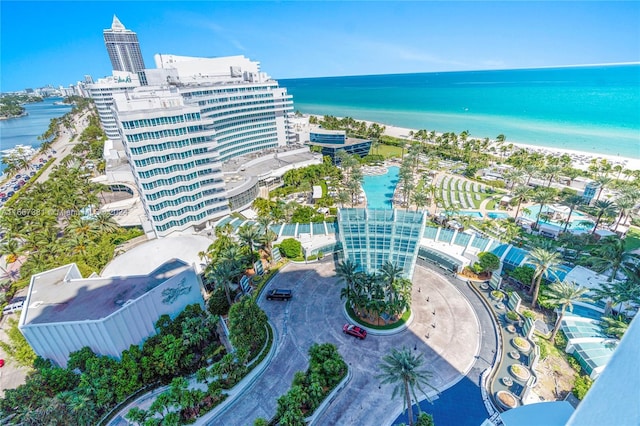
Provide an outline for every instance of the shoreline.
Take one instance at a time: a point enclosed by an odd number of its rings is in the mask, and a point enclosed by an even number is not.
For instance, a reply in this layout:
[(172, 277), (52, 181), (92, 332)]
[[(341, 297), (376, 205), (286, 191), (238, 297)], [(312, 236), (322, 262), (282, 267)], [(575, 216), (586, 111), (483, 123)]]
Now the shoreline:
[(8, 116), (0, 116), (0, 120), (8, 120), (17, 118), (21, 118), (29, 115), (30, 114), (26, 111), (24, 111), (24, 112), (18, 115)]
[[(640, 170), (640, 158), (635, 158), (612, 155), (600, 154), (576, 150), (560, 148), (552, 148), (528, 144), (510, 140), (507, 138), (504, 143), (507, 145), (511, 144), (515, 147), (523, 148), (531, 152), (538, 152), (547, 155), (561, 155), (566, 154), (571, 157), (573, 167), (583, 170), (587, 169), (592, 159), (605, 159), (613, 165), (620, 164), (626, 169), (635, 170)], [(374, 123), (385, 127), (384, 135), (397, 138), (412, 140), (409, 136), (410, 132), (416, 133), (420, 130), (396, 126), (367, 120), (363, 120), (353, 117), (354, 120), (364, 122), (369, 126)], [(496, 146), (497, 142), (493, 139), (490, 139), (490, 146)], [(323, 115), (309, 113), (319, 119), (323, 119)], [(469, 134), (469, 139), (473, 138), (481, 140), (485, 138), (477, 138)], [(437, 133), (438, 137), (444, 133)]]

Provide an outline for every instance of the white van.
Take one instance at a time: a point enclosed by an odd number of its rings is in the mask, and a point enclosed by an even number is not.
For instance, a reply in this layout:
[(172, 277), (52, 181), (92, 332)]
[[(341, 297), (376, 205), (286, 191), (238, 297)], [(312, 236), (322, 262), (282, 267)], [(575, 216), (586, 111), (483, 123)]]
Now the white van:
[(11, 314), (22, 310), (24, 302), (24, 301), (14, 303), (10, 304), (3, 308), (3, 315)]

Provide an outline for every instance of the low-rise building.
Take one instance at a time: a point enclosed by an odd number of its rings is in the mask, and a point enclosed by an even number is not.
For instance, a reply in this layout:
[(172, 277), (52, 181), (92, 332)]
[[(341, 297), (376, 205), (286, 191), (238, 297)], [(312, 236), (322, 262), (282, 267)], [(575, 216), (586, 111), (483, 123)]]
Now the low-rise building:
[(344, 150), (347, 154), (356, 155), (363, 157), (369, 154), (372, 142), (371, 140), (354, 138), (347, 137), (345, 130), (327, 130), (316, 126), (311, 129), (309, 135), (309, 144), (320, 148), (323, 156), (330, 156), (335, 165), (337, 153)]
[(190, 304), (199, 304), (204, 308), (202, 284), (192, 265), (177, 259), (166, 262), (147, 275), (101, 277), (94, 274), (87, 278), (83, 278), (76, 264), (70, 264), (34, 275), (33, 274), (19, 322), (19, 329), (36, 354), (66, 368), (69, 354), (88, 346), (97, 354), (119, 358), (122, 352), (132, 345), (138, 345), (156, 333), (155, 324), (162, 314), (174, 318)]

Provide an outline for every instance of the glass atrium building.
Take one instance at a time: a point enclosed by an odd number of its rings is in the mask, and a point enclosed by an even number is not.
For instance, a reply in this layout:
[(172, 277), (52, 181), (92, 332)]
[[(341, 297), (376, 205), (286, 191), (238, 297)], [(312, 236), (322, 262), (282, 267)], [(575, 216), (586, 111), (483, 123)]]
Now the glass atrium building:
[(343, 249), (345, 259), (350, 259), (359, 265), (361, 269), (369, 273), (376, 272), (385, 262), (389, 261), (402, 269), (404, 277), (411, 279), (416, 262), (421, 237), (424, 231), (426, 215), (422, 212), (381, 209), (367, 209), (348, 208), (339, 210), (338, 217), (339, 234)]

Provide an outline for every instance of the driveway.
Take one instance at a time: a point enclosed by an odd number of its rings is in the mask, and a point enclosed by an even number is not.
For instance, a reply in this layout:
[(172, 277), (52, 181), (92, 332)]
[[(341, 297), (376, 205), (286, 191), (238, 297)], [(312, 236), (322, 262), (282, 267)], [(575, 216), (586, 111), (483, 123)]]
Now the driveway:
[(336, 275), (332, 260), (311, 264), (289, 264), (271, 281), (270, 288), (288, 288), (293, 290), (294, 296), (290, 302), (266, 301), (263, 294), (259, 302), (276, 329), (278, 352), (259, 379), (220, 414), (206, 424), (249, 425), (258, 417), (271, 418), (276, 412), (277, 398), (289, 390), (295, 372), (307, 370), (308, 364), (307, 352), (312, 343), (334, 343), (353, 373), (352, 379), (318, 419), (318, 424), (389, 424), (401, 413), (403, 401), (398, 398), (391, 400), (392, 386), (386, 385), (381, 387), (376, 377), (381, 358), (393, 348), (407, 347), (424, 355), (425, 365), (433, 374), (432, 384), (442, 391), (459, 381), (472, 367), (479, 348), (480, 330), (476, 316), (468, 301), (457, 288), (436, 272), (417, 266), (413, 278), (414, 285), (412, 306), (414, 317), (408, 329), (397, 334), (385, 336), (370, 335), (363, 341), (344, 335), (340, 329), (346, 321), (339, 296), (342, 285)]

